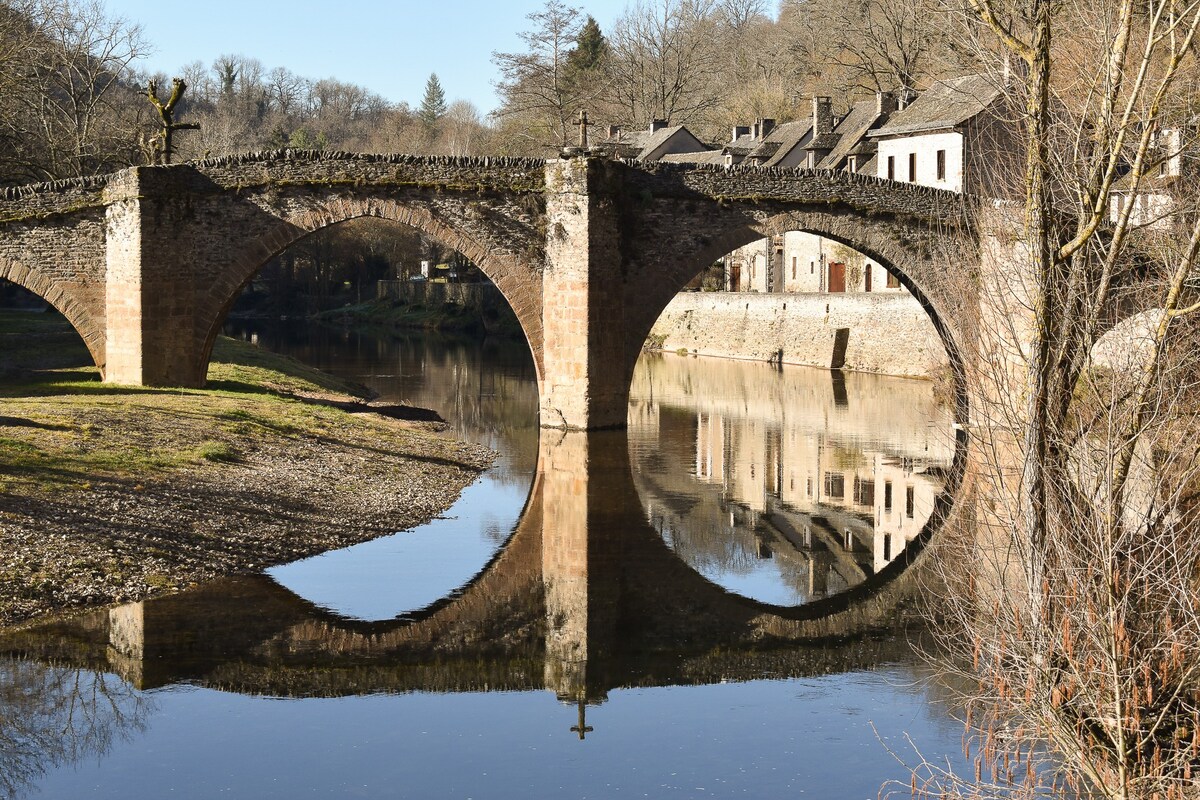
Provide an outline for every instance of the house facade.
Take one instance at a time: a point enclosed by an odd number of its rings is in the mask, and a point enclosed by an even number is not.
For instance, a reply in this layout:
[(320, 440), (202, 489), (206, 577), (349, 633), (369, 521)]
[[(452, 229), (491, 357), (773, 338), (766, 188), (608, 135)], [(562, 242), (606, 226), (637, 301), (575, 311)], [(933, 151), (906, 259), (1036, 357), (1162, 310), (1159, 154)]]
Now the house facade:
[(958, 192), (997, 197), (1008, 196), (1001, 177), (1009, 165), (1007, 159), (1016, 154), (1010, 125), (1004, 122), (1004, 94), (1002, 82), (990, 75), (970, 75), (936, 82), (919, 96), (897, 110), (885, 124), (867, 133), (867, 137), (876, 143), (875, 174), (881, 178), (912, 183)]

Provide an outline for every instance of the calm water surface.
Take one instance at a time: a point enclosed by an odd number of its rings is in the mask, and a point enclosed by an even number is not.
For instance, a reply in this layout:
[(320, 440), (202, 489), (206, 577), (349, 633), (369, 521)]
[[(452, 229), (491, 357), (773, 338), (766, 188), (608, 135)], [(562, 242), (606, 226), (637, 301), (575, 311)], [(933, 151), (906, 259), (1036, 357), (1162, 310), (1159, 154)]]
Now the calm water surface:
[(908, 780), (885, 746), (907, 752), (907, 734), (930, 756), (960, 753), (961, 730), (901, 635), (856, 637), (820, 646), (785, 645), (804, 610), (845, 603), (889, 577), (888, 565), (918, 546), (925, 521), (938, 504), (954, 453), (950, 420), (923, 382), (671, 356), (644, 356), (634, 380), (628, 432), (538, 435), (533, 367), (524, 346), (417, 336), (392, 341), (307, 328), (296, 331), (239, 331), (270, 347), (373, 387), (383, 399), (436, 409), (451, 425), (450, 434), (482, 442), (500, 453), (497, 463), (443, 516), (419, 528), (247, 578), (217, 582), (183, 595), (118, 608), (1, 641), (0, 688), (0, 796), (83, 797), (766, 797), (874, 798), (885, 780)]

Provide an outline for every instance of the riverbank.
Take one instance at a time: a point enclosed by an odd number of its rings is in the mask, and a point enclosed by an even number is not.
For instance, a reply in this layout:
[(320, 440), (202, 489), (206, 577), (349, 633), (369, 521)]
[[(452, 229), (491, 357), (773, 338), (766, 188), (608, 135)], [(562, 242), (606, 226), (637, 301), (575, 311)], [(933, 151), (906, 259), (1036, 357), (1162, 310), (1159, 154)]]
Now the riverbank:
[(0, 624), (13, 624), (56, 612), (127, 602), (180, 589), (220, 576), (253, 572), (414, 526), (442, 512), (495, 456), (489, 450), (436, 435), (438, 426), (402, 409), (374, 407), (362, 401), (361, 389), (296, 362), (232, 340), (218, 341), (206, 390), (174, 390), (102, 385), (80, 339), (60, 316), (0, 312), (0, 601)]
[(435, 330), (454, 333), (524, 337), (519, 324), (510, 309), (483, 309), (452, 303), (414, 303), (386, 296), (361, 303), (314, 314), (313, 319), (321, 323), (378, 332), (392, 332), (398, 330)]
[(666, 351), (749, 360), (780, 361), (789, 364), (839, 369), (905, 377), (936, 378), (948, 370), (947, 354), (926, 312), (911, 295), (895, 293), (821, 294), (777, 294), (709, 292), (684, 292), (675, 297), (654, 325), (649, 338), (652, 347)]

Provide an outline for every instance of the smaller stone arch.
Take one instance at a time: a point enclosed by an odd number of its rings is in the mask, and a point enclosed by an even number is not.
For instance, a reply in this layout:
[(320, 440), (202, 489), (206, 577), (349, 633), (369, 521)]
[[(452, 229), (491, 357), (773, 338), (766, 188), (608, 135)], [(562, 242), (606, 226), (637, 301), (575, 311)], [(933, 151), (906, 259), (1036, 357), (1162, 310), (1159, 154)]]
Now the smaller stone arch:
[(54, 280), (43, 271), (0, 255), (0, 278), (15, 284), (40, 297), (61, 313), (81, 337), (102, 377), (105, 373), (106, 359), (105, 302), (103, 289), (85, 281), (69, 284)]
[(492, 251), (473, 237), (444, 223), (419, 204), (369, 197), (340, 197), (308, 204), (296, 211), (272, 218), (273, 224), (243, 242), (234, 261), (221, 269), (203, 295), (197, 317), (201, 347), (199, 368), (201, 380), (207, 368), (216, 338), (227, 315), (239, 295), (266, 263), (306, 237), (332, 226), (356, 219), (375, 218), (409, 226), (466, 256), (495, 284), (517, 316), (534, 357), (535, 369), (540, 379), (543, 368), (542, 350), (541, 283), (531, 279), (536, 273), (512, 257)]

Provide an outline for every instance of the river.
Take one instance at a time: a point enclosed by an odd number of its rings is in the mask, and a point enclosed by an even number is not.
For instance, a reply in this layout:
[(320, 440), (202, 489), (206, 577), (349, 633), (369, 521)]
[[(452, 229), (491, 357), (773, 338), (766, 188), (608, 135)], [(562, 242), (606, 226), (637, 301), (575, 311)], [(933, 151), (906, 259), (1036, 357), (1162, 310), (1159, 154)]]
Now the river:
[(952, 719), (946, 692), (901, 631), (846, 636), (815, 645), (788, 644), (788, 637), (816, 617), (887, 587), (940, 502), (955, 453), (951, 419), (926, 382), (674, 355), (644, 355), (634, 376), (628, 431), (576, 435), (537, 430), (537, 387), (528, 349), (517, 343), (452, 339), (431, 334), (385, 339), (312, 327), (278, 330), (235, 328), (231, 332), (372, 387), (383, 399), (437, 410), (455, 435), (484, 443), (499, 453), (497, 461), (445, 514), (422, 527), (249, 577), (216, 582), (188, 593), (113, 609), (4, 639), (0, 673), (0, 796), (66, 798), (171, 797), (654, 798), (749, 797), (874, 798), (889, 779), (907, 795), (908, 775), (888, 750), (912, 759), (912, 740), (928, 757), (960, 763), (962, 727)]

